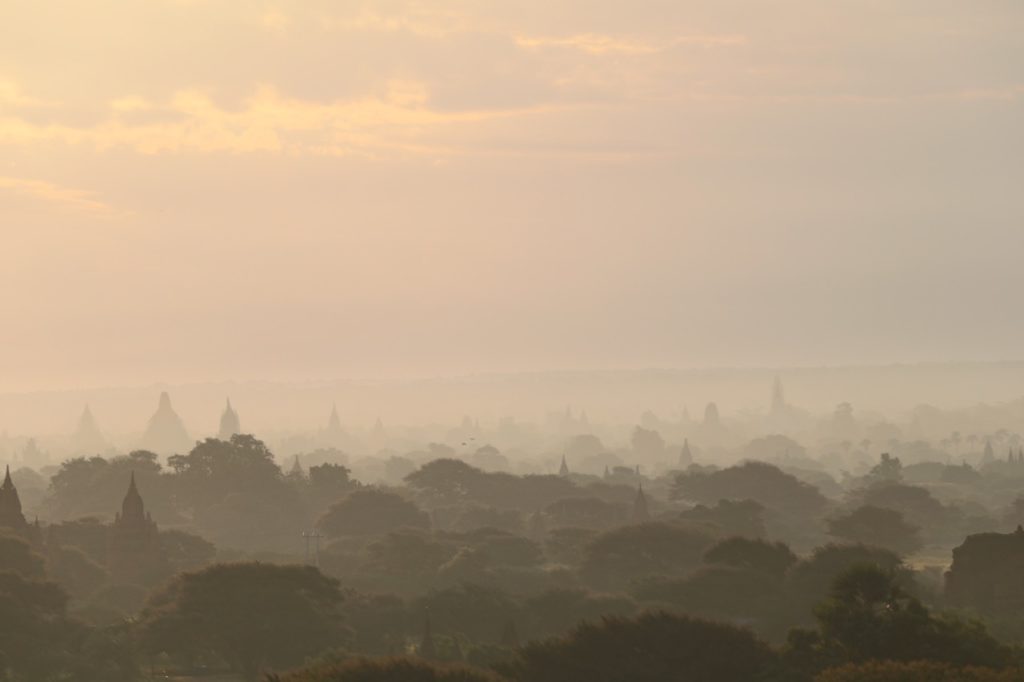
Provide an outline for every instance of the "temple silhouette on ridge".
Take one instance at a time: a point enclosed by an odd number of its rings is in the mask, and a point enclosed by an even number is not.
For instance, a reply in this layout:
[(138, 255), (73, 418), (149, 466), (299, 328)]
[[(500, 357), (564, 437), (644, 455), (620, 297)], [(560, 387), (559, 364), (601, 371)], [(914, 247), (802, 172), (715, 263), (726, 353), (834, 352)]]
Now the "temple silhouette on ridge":
[(631, 518), (633, 523), (642, 523), (651, 520), (647, 498), (643, 492), (642, 483), (638, 485), (636, 496), (634, 500)]
[(141, 448), (162, 455), (166, 455), (189, 452), (193, 444), (180, 417), (173, 409), (168, 393), (164, 391), (160, 395), (157, 409), (150, 419), (141, 441)]
[(109, 446), (98, 425), (89, 405), (86, 404), (81, 415), (75, 432), (72, 436), (72, 447), (75, 454), (86, 455), (96, 455), (106, 451)]
[(149, 513), (145, 512), (145, 505), (137, 487), (134, 471), (132, 472), (126, 494), (109, 530), (108, 559), (108, 570), (112, 578), (120, 582), (144, 584), (166, 572), (166, 559), (160, 543), (158, 527)]
[(234, 435), (241, 433), (240, 419), (237, 412), (234, 409), (231, 404), (230, 398), (227, 398), (225, 408), (220, 418), (218, 437), (221, 440), (228, 441)]
[(38, 521), (33, 524), (29, 524), (24, 516), (19, 495), (11, 477), (9, 465), (7, 465), (3, 482), (0, 486), (0, 528), (6, 528), (23, 537), (33, 542), (38, 542), (41, 536)]

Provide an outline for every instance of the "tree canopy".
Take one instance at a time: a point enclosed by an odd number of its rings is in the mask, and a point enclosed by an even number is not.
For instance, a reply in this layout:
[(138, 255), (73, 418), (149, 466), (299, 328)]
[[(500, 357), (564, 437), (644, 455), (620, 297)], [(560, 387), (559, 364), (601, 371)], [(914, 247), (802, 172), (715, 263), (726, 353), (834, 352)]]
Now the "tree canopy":
[(194, 573), (179, 574), (168, 586), (151, 597), (142, 615), (142, 645), (153, 654), (165, 653), (186, 657), (201, 655), (214, 656), (249, 679), (256, 679), (258, 672), (266, 667), (290, 667), (302, 662), (305, 657), (344, 643), (349, 634), (341, 619), (340, 610), (342, 595), (337, 581), (308, 566), (239, 563), (215, 565)]

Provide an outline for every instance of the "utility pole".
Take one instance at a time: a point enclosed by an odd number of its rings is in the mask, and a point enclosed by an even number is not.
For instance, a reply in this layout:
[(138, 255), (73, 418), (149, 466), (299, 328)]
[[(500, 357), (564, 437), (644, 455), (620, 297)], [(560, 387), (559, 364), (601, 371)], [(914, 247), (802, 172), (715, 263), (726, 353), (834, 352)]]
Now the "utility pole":
[[(319, 550), (320, 540), (323, 536), (315, 527), (311, 532), (303, 532), (302, 535), (305, 541), (305, 563), (313, 565), (319, 568)], [(311, 556), (311, 539), (313, 544), (312, 559)]]

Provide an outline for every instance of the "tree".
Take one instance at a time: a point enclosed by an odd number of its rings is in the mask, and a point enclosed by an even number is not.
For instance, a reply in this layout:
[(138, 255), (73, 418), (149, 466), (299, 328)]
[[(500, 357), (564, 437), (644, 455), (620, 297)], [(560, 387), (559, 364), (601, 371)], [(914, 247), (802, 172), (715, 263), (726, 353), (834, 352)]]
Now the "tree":
[(449, 527), (451, 530), (464, 532), (485, 528), (499, 529), (510, 532), (521, 532), (523, 528), (523, 520), (521, 511), (513, 509), (501, 509), (476, 505), (471, 505), (460, 509)]
[(581, 564), (584, 558), (585, 548), (599, 533), (592, 529), (576, 527), (562, 527), (553, 529), (548, 533), (544, 542), (545, 555), (553, 562), (571, 566), (577, 566)]
[(690, 615), (722, 620), (762, 625), (779, 610), (782, 594), (782, 584), (778, 578), (769, 574), (750, 569), (719, 565), (711, 565), (703, 567), (684, 577), (665, 578), (661, 577), (652, 578), (642, 582), (633, 593), (639, 601), (667, 604)]
[(62, 624), (66, 612), (67, 596), (56, 584), (39, 580), (13, 572), (2, 572), (0, 576), (0, 655), (3, 665), (0, 669), (14, 672), (13, 680), (47, 679), (63, 668), (59, 656), (51, 655), (47, 640), (63, 640), (64, 634)]
[(307, 519), (297, 491), (287, 480), (275, 462), (273, 454), (263, 442), (250, 435), (236, 434), (227, 441), (209, 438), (199, 443), (186, 455), (175, 455), (168, 458), (168, 464), (175, 473), (173, 477), (178, 499), (185, 509), (191, 510), (196, 524), (212, 542), (237, 547), (286, 550), (294, 549), (297, 529), (306, 527)]
[(544, 558), (540, 547), (533, 541), (522, 536), (492, 528), (485, 527), (472, 531), (461, 536), (459, 541), (469, 543), (472, 547), (481, 551), (492, 561), (499, 566), (525, 568), (534, 567), (540, 564)]
[(227, 441), (211, 438), (201, 441), (186, 455), (174, 455), (168, 458), (169, 465), (180, 478), (179, 493), (198, 506), (204, 506), (220, 500), (228, 493), (237, 491), (260, 492), (281, 478), (281, 471), (274, 461), (274, 455), (263, 442), (250, 435), (236, 433)]
[(126, 638), (115, 632), (92, 628), (67, 618), (67, 595), (58, 585), (46, 581), (30, 579), (13, 572), (0, 572), (0, 679), (12, 682), (30, 682), (56, 680), (71, 682), (92, 682), (99, 680), (114, 682), (130, 682), (139, 679), (129, 643)]
[(681, 512), (679, 516), (683, 520), (708, 524), (725, 536), (741, 536), (751, 538), (759, 538), (765, 536), (766, 532), (763, 516), (765, 509), (762, 505), (752, 500), (743, 500), (737, 501), (721, 499), (713, 508), (700, 504), (691, 509)]
[(600, 622), (603, 618), (613, 616), (629, 617), (635, 614), (638, 606), (633, 599), (624, 595), (589, 592), (579, 588), (557, 588), (550, 589), (525, 599), (521, 607), (525, 639), (536, 639), (563, 635), (584, 622)]
[(631, 437), (631, 446), (633, 450), (639, 457), (650, 460), (659, 458), (664, 455), (665, 445), (664, 440), (658, 431), (637, 426), (635, 427)]
[(417, 600), (412, 613), (429, 613), (435, 632), (442, 632), (448, 634), (461, 634), (476, 638), (480, 633), (497, 631), (515, 613), (516, 605), (510, 597), (499, 589), (464, 583), (458, 587), (431, 592)]
[(882, 508), (895, 510), (901, 513), (906, 521), (920, 529), (925, 542), (935, 542), (954, 539), (959, 540), (962, 536), (963, 512), (956, 507), (944, 505), (932, 495), (927, 488), (902, 484), (873, 485), (859, 492), (859, 497), (862, 504)]
[(946, 663), (931, 661), (870, 661), (859, 664), (849, 664), (824, 670), (815, 677), (816, 682), (1017, 682), (1020, 678), (1020, 672), (1017, 668), (1001, 670), (975, 666), (956, 666)]
[(544, 511), (556, 526), (566, 526), (583, 528), (604, 529), (622, 522), (627, 518), (624, 505), (610, 503), (596, 497), (569, 497), (554, 502), (546, 507)]
[(820, 512), (827, 504), (826, 498), (814, 487), (801, 481), (772, 465), (762, 462), (746, 462), (740, 465), (713, 472), (698, 471), (681, 474), (677, 477), (672, 490), (672, 499), (684, 499), (706, 504), (712, 504), (724, 499), (737, 500), (753, 500), (768, 508), (803, 515)]
[(449, 458), (443, 458), (431, 461), (405, 477), (406, 482), (412, 487), (425, 493), (437, 501), (450, 504), (474, 498), (475, 486), (486, 474), (482, 471), (460, 460)]
[(851, 567), (835, 580), (828, 600), (816, 609), (818, 633), (797, 632), (791, 635), (789, 655), (795, 660), (839, 663), (859, 663), (871, 660), (928, 661), (944, 662), (961, 666), (972, 665), (1003, 667), (1012, 661), (1012, 651), (991, 637), (980, 623), (963, 621), (949, 616), (934, 616), (920, 601), (906, 593), (896, 572), (865, 564)]
[(702, 529), (691, 527), (654, 522), (621, 527), (602, 533), (592, 540), (586, 548), (581, 574), (586, 582), (601, 589), (612, 589), (621, 588), (640, 578), (657, 575), (679, 575), (698, 566), (705, 551), (713, 542), (713, 537)]
[(787, 545), (781, 542), (771, 543), (764, 540), (733, 537), (721, 541), (710, 548), (703, 557), (705, 563), (718, 564), (756, 571), (770, 575), (780, 577), (797, 561), (797, 557)]
[(888, 453), (881, 453), (879, 463), (872, 468), (867, 477), (870, 482), (875, 483), (899, 483), (902, 479), (902, 465), (899, 457), (893, 457)]
[(329, 663), (317, 665), (282, 676), (271, 675), (267, 682), (502, 682), (502, 678), (488, 671), (457, 665), (445, 665), (426, 661), (420, 658), (395, 658), (373, 659), (358, 658), (338, 663)]
[(575, 462), (582, 462), (590, 458), (596, 457), (606, 452), (606, 448), (598, 437), (591, 434), (581, 434), (572, 437), (567, 441), (563, 450), (567, 458)]
[(405, 644), (405, 638), (411, 631), (411, 621), (405, 601), (401, 597), (391, 594), (369, 594), (353, 591), (346, 591), (342, 609), (346, 623), (353, 631), (352, 650), (366, 654), (383, 655), (394, 654), (401, 651)]
[(356, 489), (342, 500), (332, 505), (318, 521), (317, 526), (330, 536), (337, 537), (351, 535), (381, 535), (404, 527), (429, 529), (430, 525), (429, 517), (413, 503), (395, 493), (373, 488)]
[(308, 470), (308, 490), (314, 512), (318, 515), (331, 504), (335, 503), (360, 484), (351, 479), (351, 471), (346, 467), (340, 464), (327, 462), (319, 465), (310, 466)]
[(920, 548), (921, 544), (917, 528), (905, 522), (903, 516), (899, 511), (864, 505), (845, 515), (828, 520), (829, 534), (841, 539), (857, 543), (870, 543), (882, 548), (889, 549), (899, 554), (909, 554)]
[(432, 572), (453, 557), (454, 550), (449, 544), (439, 541), (435, 535), (416, 529), (406, 529), (390, 533), (368, 545), (366, 549), (369, 564), (368, 568), (374, 572), (401, 573), (409, 574), (423, 571)]
[(803, 459), (807, 458), (807, 451), (801, 444), (789, 437), (779, 434), (773, 434), (754, 439), (743, 448), (742, 457), (749, 460), (761, 460), (772, 459), (776, 460), (784, 458)]
[(771, 649), (748, 631), (731, 626), (663, 613), (647, 613), (635, 619), (611, 617), (600, 623), (586, 623), (564, 638), (529, 643), (520, 649), (520, 657), (498, 669), (512, 679), (527, 682), (564, 682), (568, 680), (585, 680), (589, 682), (663, 682), (670, 680), (754, 681), (768, 678), (777, 668), (777, 657)]
[(339, 608), (342, 597), (337, 581), (308, 566), (288, 566), (254, 563), (216, 565), (194, 573), (180, 574), (166, 587), (152, 596), (141, 617), (143, 647), (152, 654), (164, 653), (184, 657), (205, 654), (218, 657), (247, 680), (255, 680), (264, 667), (290, 667), (302, 662), (305, 657), (345, 642), (349, 634), (341, 619)]
[(179, 530), (162, 530), (159, 534), (159, 539), (164, 555), (175, 572), (194, 570), (202, 567), (212, 562), (216, 554), (216, 546), (199, 536)]
[(509, 460), (494, 446), (488, 444), (480, 447), (472, 454), (472, 459), (476, 466), (482, 470), (501, 471), (507, 470), (510, 464)]
[(42, 558), (34, 552), (29, 543), (19, 536), (3, 530), (0, 534), (0, 572), (11, 572), (29, 579), (41, 579), (45, 577), (44, 562)]
[(912, 583), (912, 573), (903, 566), (900, 556), (889, 550), (863, 545), (829, 544), (815, 549), (810, 556), (801, 560), (789, 570), (787, 577), (788, 591), (790, 598), (791, 617), (797, 622), (810, 623), (813, 619), (813, 608), (827, 598), (834, 582), (844, 572), (856, 565), (872, 565), (893, 573), (905, 587)]
[(49, 496), (45, 502), (53, 517), (67, 519), (91, 516), (108, 517), (115, 509), (124, 495), (128, 479), (133, 472), (140, 489), (145, 491), (147, 506), (158, 522), (173, 519), (175, 514), (172, 502), (173, 493), (171, 477), (164, 476), (156, 454), (141, 450), (132, 452), (128, 455), (107, 459), (97, 456), (86, 458), (76, 458), (65, 461), (51, 479)]
[[(47, 563), (49, 574), (69, 593), (78, 599), (86, 599), (108, 580), (109, 575), (105, 569), (87, 556), (84, 552), (74, 547), (58, 547), (50, 548)], [(0, 549), (0, 555), (4, 550)]]
[(73, 547), (79, 549), (94, 562), (100, 565), (107, 565), (108, 536), (109, 528), (107, 524), (96, 518), (88, 517), (52, 525), (47, 528), (47, 544), (65, 547)]

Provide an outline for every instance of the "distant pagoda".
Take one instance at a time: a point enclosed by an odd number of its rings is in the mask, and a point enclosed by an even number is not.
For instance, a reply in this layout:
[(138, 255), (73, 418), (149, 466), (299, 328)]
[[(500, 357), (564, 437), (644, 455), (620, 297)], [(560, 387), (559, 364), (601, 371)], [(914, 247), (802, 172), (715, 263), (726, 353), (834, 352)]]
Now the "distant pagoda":
[(122, 502), (121, 511), (115, 514), (115, 518), (110, 530), (108, 552), (108, 569), (112, 577), (121, 582), (143, 584), (148, 584), (166, 572), (166, 560), (160, 543), (158, 529), (150, 514), (146, 512), (143, 500), (137, 488), (134, 472), (132, 472), (128, 490)]
[(33, 542), (38, 541), (41, 537), (38, 521), (34, 524), (29, 524), (24, 516), (19, 495), (11, 477), (9, 464), (6, 468), (5, 477), (0, 488), (0, 528), (6, 528), (23, 537)]
[(165, 455), (188, 452), (192, 446), (192, 442), (181, 419), (174, 410), (167, 392), (161, 392), (157, 409), (149, 421), (141, 442), (141, 447), (146, 450)]
[(241, 433), (240, 419), (237, 413), (231, 405), (230, 397), (226, 401), (226, 405), (220, 419), (218, 438), (224, 441), (230, 440), (231, 436)]
[(633, 523), (641, 523), (651, 520), (647, 499), (643, 491), (641, 482), (638, 486), (637, 493), (634, 501), (632, 513), (632, 519)]
[(10, 468), (8, 464), (3, 484), (0, 488), (0, 527), (5, 527), (22, 534), (27, 528), (28, 524), (23, 514), (19, 495), (10, 475)]
[(689, 445), (688, 438), (684, 438), (684, 443), (681, 450), (678, 461), (679, 466), (685, 469), (694, 463), (692, 453)]
[(339, 434), (342, 432), (342, 428), (340, 419), (336, 404), (334, 402), (328, 421), (327, 428), (327, 432), (335, 434)]
[(72, 437), (72, 445), (76, 454), (89, 455), (97, 455), (107, 450), (108, 444), (99, 427), (88, 404), (86, 404), (80, 417), (77, 428)]

